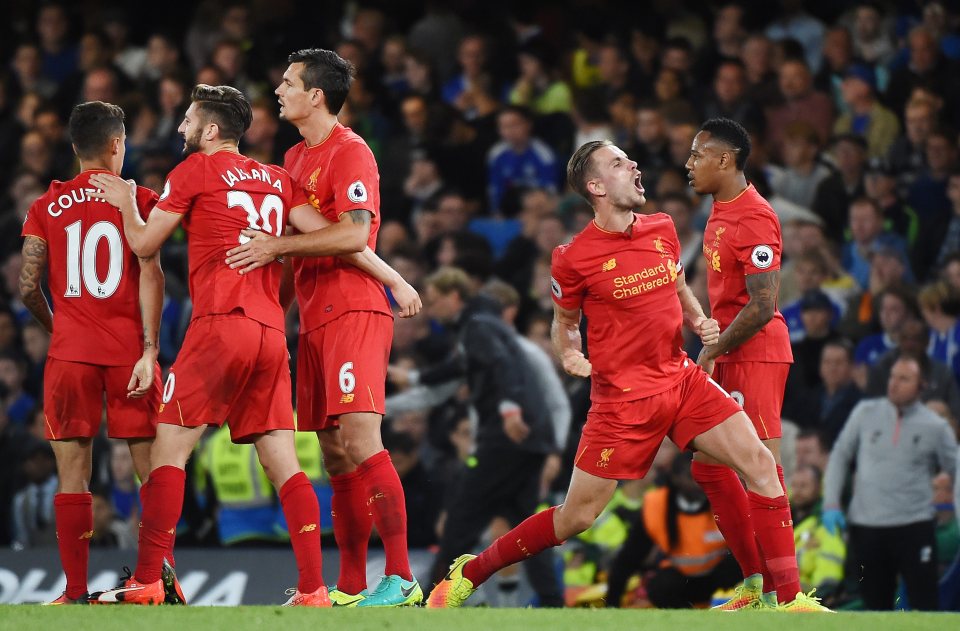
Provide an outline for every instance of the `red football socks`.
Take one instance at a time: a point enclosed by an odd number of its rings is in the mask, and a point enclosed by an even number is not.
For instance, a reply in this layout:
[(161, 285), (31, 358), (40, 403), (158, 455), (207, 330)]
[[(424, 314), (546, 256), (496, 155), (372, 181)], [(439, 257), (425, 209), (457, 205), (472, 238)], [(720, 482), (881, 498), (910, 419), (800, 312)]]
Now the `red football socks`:
[(792, 520), (788, 501), (786, 495), (771, 499), (748, 490), (749, 505), (753, 526), (763, 559), (773, 579), (779, 603), (791, 602), (801, 590), (799, 579)]
[(745, 578), (762, 572), (763, 564), (754, 531), (747, 494), (739, 477), (730, 467), (694, 461), (691, 467), (692, 476), (704, 491), (711, 505), (717, 525), (734, 557), (739, 564)]
[(406, 581), (412, 580), (412, 575), (409, 565), (407, 545), (407, 521), (404, 492), (400, 480), (387, 451), (383, 449), (360, 464), (356, 472), (360, 477), (364, 494), (378, 532), (384, 545), (386, 559), (384, 575), (398, 575)]
[(58, 544), (61, 561), (66, 577), (66, 597), (75, 600), (87, 592), (87, 580), (90, 540), (93, 535), (92, 495), (88, 493), (57, 493), (54, 498), (54, 506)]
[(340, 571), (336, 589), (348, 594), (358, 594), (366, 588), (366, 561), (368, 544), (373, 524), (373, 518), (367, 504), (362, 481), (358, 471), (341, 475), (331, 476), (330, 480), (333, 491), (332, 506), (334, 535), (340, 554)]
[(147, 482), (149, 489), (140, 492), (143, 503), (139, 535), (138, 561), (134, 575), (138, 583), (147, 584), (153, 583), (161, 578), (163, 559), (174, 546), (176, 527), (182, 511), (186, 475), (184, 470), (167, 464), (152, 471)]
[(303, 594), (312, 593), (323, 585), (320, 533), (320, 516), (318, 500), (308, 477), (301, 471), (289, 478), (280, 489), (279, 495), (283, 511), (285, 516), (298, 569), (298, 590)]
[(555, 506), (527, 518), (516, 527), (496, 540), (476, 558), (466, 564), (463, 569), (463, 575), (477, 587), (503, 568), (531, 557), (548, 548), (557, 546), (561, 544), (556, 535), (553, 518), (557, 507)]
[[(174, 555), (174, 551), (175, 537), (170, 539), (170, 545), (164, 556), (164, 557), (174, 569), (176, 567)], [(140, 488), (139, 492), (140, 504), (140, 514), (142, 517), (143, 507), (145, 504), (145, 498), (148, 492), (149, 486), (147, 483), (143, 483)]]

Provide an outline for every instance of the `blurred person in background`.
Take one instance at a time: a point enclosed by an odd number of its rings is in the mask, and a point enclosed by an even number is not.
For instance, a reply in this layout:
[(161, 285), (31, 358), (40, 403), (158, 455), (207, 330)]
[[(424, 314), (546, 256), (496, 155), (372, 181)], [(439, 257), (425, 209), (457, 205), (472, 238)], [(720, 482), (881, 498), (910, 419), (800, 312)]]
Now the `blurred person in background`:
[[(860, 570), (860, 589), (866, 609), (889, 610), (894, 608), (898, 577), (905, 583), (911, 608), (918, 610), (935, 610), (939, 608), (937, 564), (932, 479), (941, 471), (954, 478), (957, 455), (957, 438), (947, 422), (919, 402), (926, 381), (922, 363), (915, 356), (903, 355), (892, 365), (885, 397), (863, 401), (853, 411), (834, 445), (825, 474), (822, 521), (833, 535), (849, 521), (850, 549)], [(854, 459), (857, 463), (850, 506), (844, 511), (841, 504), (841, 495)]]
[(715, 591), (735, 586), (741, 578), (738, 565), (729, 552), (713, 517), (709, 501), (690, 473), (690, 454), (678, 454), (671, 464), (668, 481), (665, 486), (647, 492), (644, 496), (639, 520), (632, 525), (628, 536), (613, 562), (608, 578), (607, 607), (619, 607), (630, 575), (637, 570), (648, 569), (643, 581), (650, 604), (658, 608), (688, 608), (708, 602)]

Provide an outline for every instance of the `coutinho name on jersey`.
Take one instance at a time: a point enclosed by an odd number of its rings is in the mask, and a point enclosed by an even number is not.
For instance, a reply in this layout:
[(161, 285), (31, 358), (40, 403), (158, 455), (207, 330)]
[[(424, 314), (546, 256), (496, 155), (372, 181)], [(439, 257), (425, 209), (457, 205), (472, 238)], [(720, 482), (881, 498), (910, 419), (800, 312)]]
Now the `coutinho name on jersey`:
[(628, 298), (666, 285), (675, 283), (677, 279), (677, 267), (674, 261), (669, 259), (656, 266), (646, 268), (636, 273), (618, 276), (613, 279), (614, 288), (613, 297), (618, 300)]

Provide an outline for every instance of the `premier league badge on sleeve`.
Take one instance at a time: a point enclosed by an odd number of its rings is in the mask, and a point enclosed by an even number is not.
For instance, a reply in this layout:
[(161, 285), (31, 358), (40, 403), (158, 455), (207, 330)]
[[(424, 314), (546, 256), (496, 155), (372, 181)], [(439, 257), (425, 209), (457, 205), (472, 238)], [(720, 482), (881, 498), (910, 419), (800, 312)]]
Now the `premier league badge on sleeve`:
[(350, 201), (354, 203), (362, 203), (367, 201), (368, 195), (366, 189), (363, 184), (362, 181), (358, 180), (348, 186), (347, 196)]
[(759, 269), (766, 269), (772, 265), (774, 258), (772, 249), (766, 245), (758, 245), (753, 250), (751, 256), (751, 260), (754, 266)]
[(559, 284), (555, 279), (551, 277), (551, 289), (553, 294), (558, 298), (562, 298), (563, 294), (561, 288)]

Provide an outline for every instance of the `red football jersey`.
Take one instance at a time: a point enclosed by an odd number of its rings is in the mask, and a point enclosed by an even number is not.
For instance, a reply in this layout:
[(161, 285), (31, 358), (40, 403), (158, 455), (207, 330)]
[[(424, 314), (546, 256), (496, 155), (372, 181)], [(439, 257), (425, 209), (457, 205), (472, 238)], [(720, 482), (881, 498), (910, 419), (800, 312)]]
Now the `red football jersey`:
[[(745, 276), (780, 269), (782, 244), (781, 231), (778, 217), (768, 203), (751, 184), (736, 198), (728, 202), (714, 201), (713, 208), (704, 232), (703, 253), (707, 260), (708, 276), (708, 290), (712, 317), (717, 320), (723, 332), (749, 301)], [(780, 312), (776, 309), (774, 318), (755, 335), (741, 346), (718, 358), (717, 362), (746, 361), (773, 362), (793, 362), (787, 325)]]
[(306, 198), (287, 172), (276, 166), (263, 164), (235, 152), (221, 151), (210, 155), (199, 152), (192, 154), (170, 173), (157, 206), (158, 210), (184, 215), (183, 225), (188, 235), (189, 289), (193, 305), (192, 318), (241, 311), (248, 317), (276, 329), (285, 330), (283, 311), (279, 303), (279, 289), (282, 267), (277, 261), (243, 276), (225, 264), (226, 251), (245, 241), (240, 232), (246, 228), (258, 229), (277, 236), (282, 234), (287, 223), (290, 209), (306, 203)]
[(664, 213), (651, 215), (635, 215), (635, 223), (623, 233), (602, 230), (593, 221), (567, 245), (561, 245), (554, 250), (551, 270), (554, 301), (564, 309), (582, 309), (587, 321), (587, 345), (593, 369), (591, 400), (595, 402), (630, 401), (667, 391), (680, 380), (687, 355), (683, 350), (682, 311), (676, 288), (677, 275), (682, 271), (679, 242), (672, 219)]
[[(86, 170), (67, 182), (53, 181), (46, 193), (35, 201), (29, 210), (22, 231), (23, 236), (31, 235), (44, 239), (48, 247), (48, 284), (53, 301), (54, 329), (48, 355), (60, 360), (108, 366), (130, 365), (139, 360), (143, 350), (143, 327), (139, 302), (139, 262), (127, 244), (123, 231), (122, 216), (114, 206), (92, 196), (99, 189), (88, 182), (91, 174), (107, 171)], [(158, 199), (155, 192), (138, 186), (136, 198), (141, 216), (146, 218)]]
[[(310, 203), (332, 222), (337, 222), (344, 213), (360, 209), (372, 212), (370, 235), (367, 244), (374, 251), (380, 222), (379, 172), (372, 152), (360, 136), (338, 123), (324, 141), (312, 147), (301, 141), (285, 154), (284, 166), (304, 190)], [(297, 257), (292, 261), (296, 280), (295, 286), (301, 317), (301, 333), (306, 333), (350, 311), (372, 311), (392, 315), (383, 285), (367, 274), (336, 257)]]

